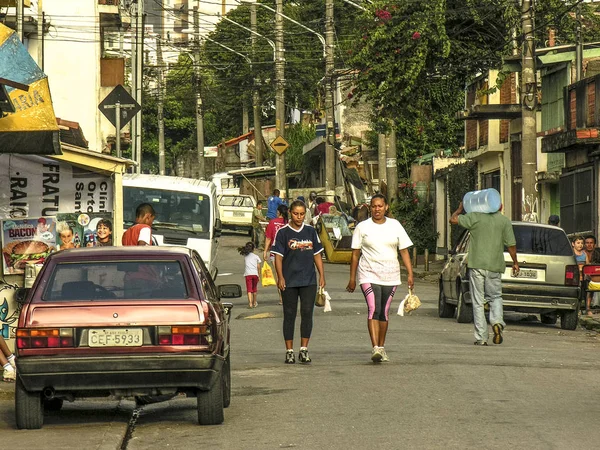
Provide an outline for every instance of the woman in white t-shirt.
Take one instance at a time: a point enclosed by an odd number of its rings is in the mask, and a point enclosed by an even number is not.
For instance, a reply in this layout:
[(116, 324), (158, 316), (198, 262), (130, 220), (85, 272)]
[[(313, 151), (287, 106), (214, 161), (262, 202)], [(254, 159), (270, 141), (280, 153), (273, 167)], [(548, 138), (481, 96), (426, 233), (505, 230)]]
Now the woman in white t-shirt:
[(401, 282), (398, 249), (408, 273), (407, 282), (409, 289), (413, 289), (413, 274), (410, 256), (408, 250), (413, 244), (401, 224), (395, 219), (386, 217), (389, 206), (385, 197), (381, 194), (375, 194), (370, 201), (371, 217), (359, 223), (354, 230), (351, 246), (353, 250), (350, 271), (350, 278), (347, 287), (347, 292), (355, 292), (357, 274), (358, 282), (365, 297), (368, 308), (368, 328), (373, 347), (371, 358), (372, 362), (385, 362), (389, 361), (384, 347), (388, 324), (389, 309), (397, 287)]

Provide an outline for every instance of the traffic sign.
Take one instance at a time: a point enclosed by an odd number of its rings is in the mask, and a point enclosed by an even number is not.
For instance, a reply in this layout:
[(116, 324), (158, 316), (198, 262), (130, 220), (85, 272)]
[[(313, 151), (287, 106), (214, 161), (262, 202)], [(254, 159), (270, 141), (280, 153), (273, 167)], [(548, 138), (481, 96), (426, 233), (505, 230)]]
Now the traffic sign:
[[(120, 128), (122, 128), (140, 111), (141, 107), (133, 98), (122, 85), (117, 85), (100, 104), (98, 108), (111, 123), (115, 128), (117, 124), (116, 116), (117, 108), (120, 112)], [(119, 108), (114, 107), (119, 102)]]
[(274, 151), (280, 155), (284, 153), (287, 149), (289, 147), (289, 143), (287, 142), (283, 136), (277, 136), (270, 144), (270, 146)]

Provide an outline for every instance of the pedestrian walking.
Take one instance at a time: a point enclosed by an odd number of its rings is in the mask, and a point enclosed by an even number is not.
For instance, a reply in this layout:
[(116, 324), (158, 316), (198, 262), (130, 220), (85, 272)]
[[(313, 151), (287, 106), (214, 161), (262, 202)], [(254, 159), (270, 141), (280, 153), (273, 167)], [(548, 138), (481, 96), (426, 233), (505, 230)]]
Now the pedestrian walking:
[[(289, 223), (288, 208), (286, 205), (282, 204), (277, 209), (277, 218), (270, 220), (266, 228), (265, 235), (265, 243), (263, 253), (263, 258), (265, 262), (271, 259), (271, 247), (275, 240), (277, 231)], [(282, 299), (281, 292), (279, 289), (279, 305), (282, 305)]]
[(357, 283), (357, 278), (367, 304), (368, 314), (367, 324), (372, 346), (371, 361), (376, 362), (388, 362), (389, 358), (385, 350), (385, 341), (388, 328), (389, 312), (392, 300), (397, 288), (401, 284), (400, 267), (398, 256), (398, 250), (407, 271), (407, 280), (408, 288), (412, 289), (414, 285), (412, 264), (408, 250), (413, 244), (402, 225), (395, 219), (386, 216), (389, 209), (386, 197), (381, 194), (375, 194), (370, 201), (371, 217), (359, 223), (354, 230), (351, 247), (352, 251), (349, 281), (346, 290), (353, 293)]
[(499, 211), (494, 213), (487, 213), (473, 212), (461, 215), (464, 210), (462, 201), (458, 208), (451, 216), (450, 223), (470, 230), (470, 242), (468, 264), (470, 289), (474, 319), (474, 327), (475, 345), (488, 345), (489, 332), (484, 310), (485, 303), (489, 304), (489, 318), (494, 333), (493, 344), (499, 344), (503, 343), (503, 332), (504, 328), (501, 277), (505, 270), (504, 247), (506, 246), (513, 262), (512, 271), (515, 276), (519, 274), (519, 268), (516, 249), (516, 241), (510, 220)]
[(275, 265), (277, 276), (277, 283), (282, 295), (283, 303), (283, 332), (286, 350), (285, 363), (290, 364), (295, 363), (293, 344), (295, 323), (299, 300), (301, 317), (301, 340), (298, 358), (301, 363), (307, 364), (312, 362), (308, 352), (308, 348), (313, 326), (313, 312), (317, 290), (316, 270), (319, 274), (318, 284), (321, 288), (325, 287), (325, 279), (322, 258), (321, 254), (323, 247), (314, 228), (304, 223), (306, 208), (304, 202), (297, 200), (290, 205), (291, 222), (278, 231), (272, 251), (275, 255)]
[(248, 242), (242, 247), (238, 248), (239, 253), (244, 256), (245, 266), (244, 276), (247, 290), (248, 302), (248, 308), (253, 308), (257, 307), (257, 291), (261, 262), (260, 257), (254, 253), (255, 246), (252, 242)]
[(266, 219), (271, 220), (277, 217), (276, 213), (279, 206), (286, 203), (280, 198), (280, 191), (277, 189), (275, 189), (272, 195), (268, 197), (267, 202), (267, 210)]
[(261, 244), (264, 239), (264, 233), (262, 228), (261, 221), (267, 221), (263, 214), (262, 205), (262, 201), (258, 201), (256, 208), (253, 209), (252, 228), (252, 241), (256, 248), (260, 248)]
[[(587, 257), (586, 264), (600, 264), (600, 249), (596, 247), (596, 237), (593, 235), (586, 235), (584, 239), (584, 250)], [(594, 298), (598, 296), (598, 292), (587, 292), (586, 297), (586, 315), (593, 315), (591, 309), (594, 302)], [(591, 275), (591, 281), (600, 282), (600, 276)]]
[(3, 368), (3, 382), (14, 382), (16, 379), (16, 369), (15, 358), (14, 354), (10, 350), (3, 337), (0, 335), (0, 363)]
[(136, 209), (136, 215), (135, 224), (126, 230), (122, 237), (122, 246), (135, 246), (152, 245), (152, 231), (151, 227), (156, 216), (154, 209), (149, 203), (141, 203)]

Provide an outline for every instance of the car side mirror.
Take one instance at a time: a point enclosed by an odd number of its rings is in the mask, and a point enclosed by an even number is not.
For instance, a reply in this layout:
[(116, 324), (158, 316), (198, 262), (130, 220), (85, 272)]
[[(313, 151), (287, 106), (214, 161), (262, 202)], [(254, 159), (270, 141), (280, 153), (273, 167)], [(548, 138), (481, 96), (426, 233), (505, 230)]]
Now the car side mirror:
[(16, 302), (20, 304), (24, 304), (26, 301), (30, 288), (26, 288), (22, 287), (16, 290), (15, 294), (15, 298)]
[(240, 285), (236, 284), (226, 284), (217, 286), (219, 298), (238, 298), (242, 296), (242, 290)]

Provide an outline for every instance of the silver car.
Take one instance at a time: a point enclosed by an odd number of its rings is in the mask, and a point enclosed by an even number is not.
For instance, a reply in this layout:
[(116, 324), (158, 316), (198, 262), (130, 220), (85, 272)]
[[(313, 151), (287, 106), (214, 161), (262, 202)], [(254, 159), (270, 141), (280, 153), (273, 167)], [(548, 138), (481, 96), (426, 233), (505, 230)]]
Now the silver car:
[[(502, 291), (504, 310), (527, 313), (540, 314), (541, 322), (547, 324), (555, 324), (559, 316), (562, 329), (573, 330), (577, 327), (580, 296), (580, 275), (571, 244), (565, 232), (559, 227), (535, 223), (521, 222), (513, 222), (520, 272), (516, 277), (512, 273), (512, 261), (508, 252), (504, 253), (506, 265), (502, 280)], [(467, 229), (461, 236), (456, 246), (450, 253), (450, 258), (440, 274), (438, 312), (440, 318), (456, 317), (459, 323), (473, 322), (473, 315), (467, 266), (470, 234)]]

